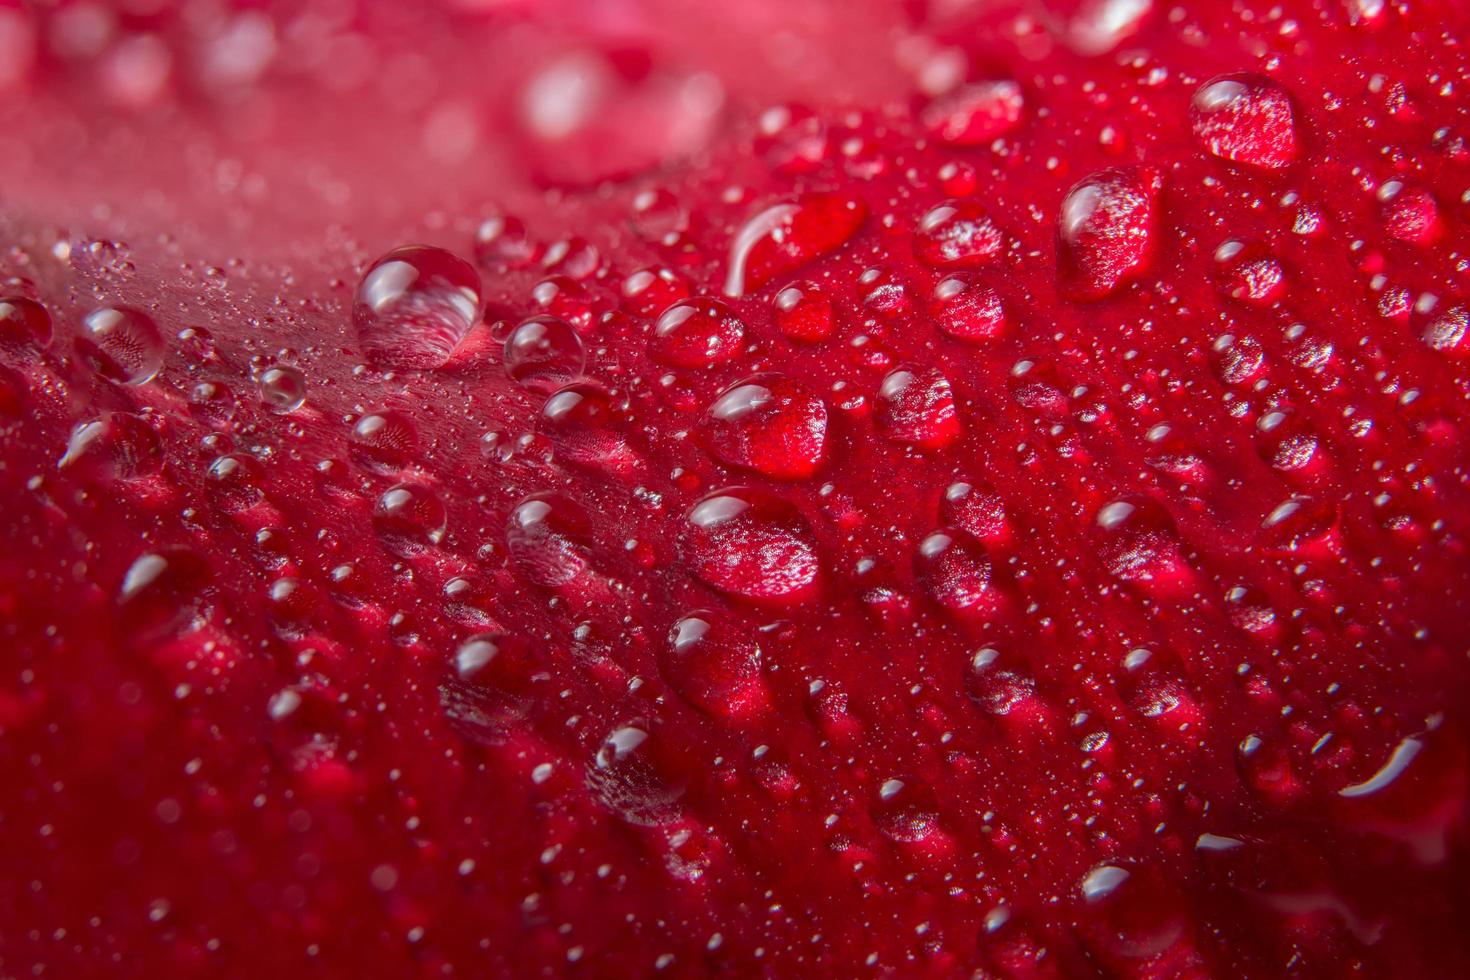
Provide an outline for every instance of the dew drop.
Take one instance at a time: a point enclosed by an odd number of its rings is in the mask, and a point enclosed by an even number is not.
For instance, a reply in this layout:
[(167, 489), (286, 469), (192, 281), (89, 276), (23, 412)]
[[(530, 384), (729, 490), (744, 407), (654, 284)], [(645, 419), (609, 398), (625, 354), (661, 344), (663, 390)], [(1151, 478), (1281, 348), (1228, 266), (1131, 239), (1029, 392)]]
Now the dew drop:
[(805, 387), (782, 375), (771, 373), (751, 376), (730, 386), (711, 404), (702, 427), (705, 440), (713, 455), (729, 465), (741, 467), (776, 479), (795, 480), (811, 477), (824, 461), (828, 420), (825, 404)]
[(534, 391), (547, 393), (577, 378), (585, 368), (585, 349), (581, 338), (566, 321), (551, 315), (540, 315), (524, 321), (513, 330), (505, 342), (503, 362), (509, 376), (523, 386)]
[(376, 261), (366, 272), (356, 292), (353, 315), (358, 335), (369, 361), (378, 367), (398, 369), (433, 369), (444, 365), (480, 317), (482, 302), (480, 274), (471, 264), (444, 249), (432, 246), (412, 245), (393, 250)]
[(124, 385), (142, 385), (153, 379), (162, 368), (165, 348), (161, 333), (152, 318), (138, 310), (125, 307), (107, 307), (92, 311), (83, 320), (82, 331), (75, 344), (81, 360), (94, 372), (105, 379)]

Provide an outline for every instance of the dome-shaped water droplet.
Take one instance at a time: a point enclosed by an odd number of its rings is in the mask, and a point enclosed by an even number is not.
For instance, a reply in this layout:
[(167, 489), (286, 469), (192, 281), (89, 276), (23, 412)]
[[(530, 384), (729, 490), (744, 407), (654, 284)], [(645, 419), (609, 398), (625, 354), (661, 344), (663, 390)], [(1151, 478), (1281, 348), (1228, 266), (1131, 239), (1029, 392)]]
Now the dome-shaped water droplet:
[(1164, 182), (1160, 173), (1150, 167), (1099, 170), (1075, 184), (1061, 204), (1058, 225), (1059, 272), (1064, 290), (1075, 299), (1094, 300), (1103, 298), (1145, 275), (1152, 263), (1158, 219), (1158, 198)]
[(353, 426), (349, 438), (350, 451), (354, 459), (364, 466), (382, 472), (392, 472), (400, 469), (412, 460), (418, 450), (418, 435), (412, 421), (399, 411), (382, 410), (363, 414)]
[(791, 503), (751, 488), (734, 487), (714, 492), (697, 503), (689, 512), (682, 550), (694, 573), (709, 586), (730, 595), (764, 605), (795, 605), (816, 597), (821, 585), (820, 562), (809, 525)]
[(513, 330), (505, 342), (503, 361), (507, 374), (522, 385), (537, 392), (549, 392), (577, 378), (585, 367), (585, 349), (579, 334), (565, 321), (555, 316), (541, 315), (525, 320)]
[(940, 142), (953, 146), (965, 147), (982, 146), (1017, 129), (1023, 120), (1025, 112), (1025, 97), (1020, 85), (1011, 80), (986, 80), (962, 85), (937, 96), (924, 107), (920, 114), (921, 123)]
[(867, 206), (855, 198), (829, 193), (808, 193), (793, 202), (776, 204), (756, 214), (737, 231), (731, 243), (724, 294), (731, 297), (740, 297), (760, 288), (775, 278), (791, 272), (838, 249), (854, 236), (867, 216)]
[(1197, 90), (1191, 102), (1190, 119), (1194, 136), (1207, 151), (1222, 159), (1264, 169), (1275, 170), (1288, 166), (1299, 153), (1291, 100), (1285, 90), (1269, 78), (1253, 73), (1238, 73), (1213, 78)]
[(673, 625), (659, 663), (660, 675), (682, 698), (698, 709), (713, 716), (733, 718), (745, 717), (764, 709), (767, 697), (761, 679), (760, 653), (754, 641), (731, 618), (719, 613), (698, 611), (687, 615)]
[(729, 465), (742, 467), (778, 479), (803, 479), (811, 476), (824, 461), (828, 419), (825, 404), (800, 384), (784, 376), (770, 373), (751, 376), (725, 389), (709, 408), (704, 424), (704, 438), (713, 455)]
[(917, 575), (929, 596), (951, 614), (966, 620), (990, 620), (1003, 608), (1004, 598), (995, 580), (992, 563), (983, 546), (958, 529), (945, 529), (928, 534), (919, 542), (915, 562)]
[(919, 219), (914, 238), (914, 250), (916, 257), (926, 264), (938, 268), (976, 268), (991, 264), (1000, 256), (1005, 244), (1005, 236), (982, 205), (972, 199), (947, 201), (930, 209)]
[(595, 754), (586, 772), (587, 784), (604, 805), (630, 823), (641, 826), (653, 826), (667, 822), (677, 816), (679, 800), (685, 793), (684, 785), (671, 779), (666, 773), (667, 765), (659, 757), (648, 730), (640, 725), (628, 725), (612, 730)]
[(408, 558), (423, 554), (441, 542), (446, 529), (447, 515), (444, 503), (433, 490), (420, 484), (402, 483), (389, 488), (379, 498), (375, 506), (372, 519), (374, 529), (386, 550), (400, 557)]
[(1015, 656), (1006, 654), (994, 647), (986, 646), (976, 652), (969, 663), (965, 679), (966, 690), (972, 700), (990, 715), (1004, 716), (1023, 709), (1036, 697), (1036, 681)]
[(274, 366), (267, 369), (260, 374), (258, 385), (261, 401), (266, 408), (277, 414), (289, 414), (302, 406), (306, 402), (307, 384), (304, 373), (298, 368), (291, 366)]
[(627, 439), (615, 426), (616, 414), (612, 399), (606, 388), (594, 382), (579, 381), (557, 390), (544, 402), (536, 431), (550, 442), (557, 459), (563, 463), (621, 476), (629, 475), (640, 468), (642, 461)]
[(53, 326), (50, 312), (42, 304), (26, 297), (12, 296), (0, 299), (0, 354), (15, 355), (32, 355), (45, 349), (50, 345), (53, 335)]
[(1173, 520), (1162, 506), (1146, 497), (1127, 497), (1108, 504), (1099, 510), (1096, 520), (1100, 543), (1099, 552), (1105, 567), (1110, 574), (1124, 581), (1176, 585), (1188, 580), (1189, 572), (1183, 558)]
[(1010, 539), (1011, 531), (1003, 500), (999, 494), (991, 488), (968, 481), (957, 481), (946, 488), (940, 504), (940, 519), (942, 523), (956, 527), (982, 542), (999, 543)]
[(142, 385), (155, 377), (163, 365), (165, 346), (159, 329), (151, 317), (141, 311), (125, 307), (107, 307), (92, 311), (83, 320), (81, 333), (75, 342), (80, 359), (95, 373), (113, 382), (128, 385)]
[(797, 281), (778, 291), (772, 300), (772, 314), (777, 326), (788, 339), (802, 343), (816, 343), (831, 337), (835, 324), (835, 316), (831, 297), (816, 284), (808, 281)]
[(527, 716), (531, 708), (530, 685), (531, 667), (529, 653), (523, 640), (502, 631), (472, 635), (457, 648), (450, 678), (439, 687), (440, 704), (449, 720), (459, 732), (474, 741), (484, 744), (495, 744), (503, 741), (508, 731)]
[(655, 358), (664, 363), (687, 368), (702, 368), (728, 361), (741, 351), (745, 337), (745, 324), (738, 315), (723, 302), (705, 298), (692, 298), (673, 303), (658, 319), (652, 340), (652, 353)]
[(587, 546), (590, 521), (582, 508), (563, 495), (555, 492), (544, 492), (527, 497), (515, 507), (509, 518), (506, 535), (510, 557), (516, 571), (529, 582), (544, 588), (555, 589), (567, 585), (587, 573), (589, 566)]
[(264, 499), (264, 474), (260, 463), (254, 458), (245, 454), (231, 453), (213, 459), (206, 473), (206, 479), (212, 498), (221, 509), (231, 513), (239, 513), (253, 507)]
[(521, 220), (513, 216), (496, 215), (485, 219), (477, 228), (475, 238), (475, 259), (483, 267), (522, 268), (532, 264), (539, 258), (539, 246), (530, 236)]
[(891, 371), (880, 383), (877, 399), (875, 421), (879, 432), (888, 440), (933, 449), (945, 448), (959, 439), (963, 429), (948, 380), (937, 369), (906, 366)]
[(412, 245), (398, 248), (381, 257), (368, 269), (357, 289), (353, 314), (358, 335), (369, 362), (381, 367), (399, 369), (432, 369), (444, 365), (479, 318), (482, 306), (480, 274), (471, 264), (444, 249), (432, 246)]
[(78, 425), (73, 431), (64, 454), (57, 464), (59, 470), (84, 474), (96, 479), (111, 480), (129, 480), (143, 478), (157, 473), (162, 466), (163, 454), (159, 437), (145, 419), (129, 413), (114, 412)]
[(932, 791), (927, 785), (911, 777), (885, 779), (880, 785), (872, 811), (874, 823), (885, 836), (901, 843), (915, 843), (926, 839), (939, 830), (938, 806)]
[(930, 314), (945, 334), (957, 340), (978, 344), (1005, 334), (1008, 326), (1006, 315), (999, 293), (991, 287), (970, 282), (960, 276), (950, 276), (940, 281), (934, 289), (930, 306)]

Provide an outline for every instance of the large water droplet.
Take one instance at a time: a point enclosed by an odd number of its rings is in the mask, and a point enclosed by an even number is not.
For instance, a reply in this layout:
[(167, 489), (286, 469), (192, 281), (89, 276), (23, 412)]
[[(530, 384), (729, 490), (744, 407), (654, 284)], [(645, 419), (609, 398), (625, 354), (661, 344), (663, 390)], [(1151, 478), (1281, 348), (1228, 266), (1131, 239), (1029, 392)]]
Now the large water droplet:
[(34, 354), (46, 349), (51, 343), (53, 335), (53, 325), (50, 313), (42, 304), (26, 297), (11, 296), (0, 299), (0, 353), (11, 354)]
[(991, 264), (998, 258), (1005, 244), (1005, 236), (982, 205), (973, 200), (951, 200), (935, 206), (919, 219), (914, 238), (914, 254), (925, 264), (939, 268), (975, 268)]
[(756, 214), (738, 230), (731, 244), (728, 271), (724, 291), (727, 296), (739, 297), (758, 289), (778, 276), (791, 272), (810, 262), (839, 248), (852, 238), (867, 217), (867, 206), (857, 199), (836, 194), (809, 193), (790, 203), (776, 204)]
[(520, 384), (534, 391), (549, 392), (577, 378), (585, 367), (585, 350), (582, 340), (573, 327), (557, 316), (541, 315), (526, 320), (514, 329), (505, 342), (503, 361), (507, 373)]
[(831, 297), (813, 282), (797, 281), (780, 290), (772, 300), (772, 315), (782, 334), (791, 340), (804, 343), (816, 343), (826, 339), (832, 334), (835, 324), (835, 316)]
[(979, 343), (993, 339), (1005, 333), (1008, 327), (1005, 311), (999, 293), (991, 287), (972, 283), (959, 276), (951, 276), (942, 280), (935, 286), (930, 307), (930, 314), (945, 334), (955, 339), (971, 343)]
[(458, 647), (454, 660), (452, 676), (441, 685), (439, 691), (440, 704), (451, 723), (466, 737), (483, 744), (495, 744), (503, 741), (508, 730), (527, 716), (531, 707), (531, 698), (528, 690), (530, 669), (529, 655), (523, 640), (503, 632), (473, 634)]
[(261, 402), (268, 409), (277, 414), (289, 414), (299, 408), (305, 403), (307, 392), (307, 385), (304, 373), (296, 367), (287, 365), (270, 367), (261, 373), (258, 383)]
[(1298, 151), (1292, 104), (1285, 90), (1268, 78), (1254, 73), (1238, 73), (1213, 78), (1197, 90), (1191, 102), (1190, 119), (1194, 135), (1204, 148), (1219, 158), (1260, 168), (1276, 170), (1286, 167), (1296, 158)]
[(770, 373), (752, 376), (729, 387), (711, 405), (704, 423), (705, 440), (712, 453), (724, 462), (779, 479), (803, 479), (812, 476), (824, 459), (828, 419), (825, 404), (800, 384), (782, 375)]
[(152, 318), (141, 311), (125, 307), (95, 309), (84, 318), (81, 335), (76, 340), (77, 353), (88, 367), (103, 378), (125, 385), (141, 385), (153, 379), (162, 367), (165, 349), (161, 333)]
[(946, 448), (959, 438), (963, 429), (948, 380), (935, 368), (905, 367), (896, 368), (884, 378), (879, 387), (875, 422), (880, 433), (889, 440), (934, 449)]
[(506, 535), (510, 557), (518, 573), (528, 581), (544, 588), (555, 589), (573, 582), (589, 570), (589, 560), (586, 547), (590, 523), (583, 509), (563, 495), (555, 492), (544, 492), (527, 497), (516, 506), (509, 518)]
[(133, 414), (117, 412), (80, 424), (73, 430), (65, 452), (57, 464), (59, 470), (82, 473), (97, 479), (112, 480), (132, 480), (152, 475), (161, 469), (163, 457), (161, 443), (156, 433), (146, 420)]
[(715, 612), (698, 611), (684, 616), (671, 629), (666, 647), (659, 661), (661, 676), (680, 696), (698, 709), (714, 716), (735, 718), (748, 716), (765, 708), (766, 697), (760, 674), (760, 653), (753, 640), (729, 617)]
[(378, 499), (373, 515), (373, 528), (386, 549), (399, 557), (409, 558), (425, 553), (441, 541), (446, 530), (447, 514), (443, 501), (433, 490), (420, 484), (402, 483), (389, 488)]
[(916, 573), (930, 597), (952, 615), (969, 620), (987, 620), (993, 618), (1003, 606), (1003, 597), (994, 579), (993, 566), (983, 547), (963, 532), (955, 529), (944, 529), (930, 534), (920, 541), (916, 557)]
[(433, 369), (445, 364), (480, 317), (482, 300), (480, 274), (471, 264), (442, 248), (411, 244), (386, 253), (367, 270), (356, 292), (353, 315), (360, 341), (369, 360), (379, 367), (401, 369)]
[(638, 725), (628, 725), (613, 730), (596, 752), (586, 774), (588, 786), (608, 808), (630, 823), (642, 826), (652, 826), (667, 822), (678, 814), (678, 802), (685, 792), (684, 784), (671, 780), (666, 774), (667, 766), (658, 758), (648, 730)]
[(1099, 170), (1073, 186), (1062, 203), (1058, 223), (1059, 272), (1064, 289), (1075, 299), (1094, 300), (1106, 297), (1147, 272), (1153, 259), (1159, 193), (1164, 183), (1161, 174), (1150, 167)]
[(689, 513), (683, 549), (694, 573), (709, 586), (730, 595), (766, 605), (795, 605), (814, 598), (820, 590), (820, 563), (809, 525), (798, 511), (786, 501), (751, 488), (733, 487), (712, 493), (697, 503)]
[(667, 364), (689, 368), (707, 367), (730, 360), (742, 349), (745, 336), (745, 325), (739, 316), (723, 302), (705, 298), (680, 300), (670, 306), (658, 319), (652, 340), (652, 352), (655, 358)]
[(1015, 130), (1023, 121), (1025, 110), (1025, 98), (1020, 85), (1010, 80), (988, 80), (962, 85), (936, 97), (921, 111), (920, 120), (925, 127), (938, 141), (952, 146), (969, 147), (985, 145)]

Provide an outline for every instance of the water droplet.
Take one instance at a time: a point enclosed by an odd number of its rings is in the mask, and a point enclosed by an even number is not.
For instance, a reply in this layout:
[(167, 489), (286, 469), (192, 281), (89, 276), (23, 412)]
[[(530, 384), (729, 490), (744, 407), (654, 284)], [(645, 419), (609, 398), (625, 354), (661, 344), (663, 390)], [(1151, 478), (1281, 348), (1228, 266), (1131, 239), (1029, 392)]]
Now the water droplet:
[(1064, 289), (1075, 299), (1090, 300), (1102, 299), (1143, 276), (1151, 267), (1158, 214), (1158, 197), (1163, 185), (1162, 175), (1150, 167), (1101, 170), (1081, 180), (1069, 191), (1061, 206), (1058, 226), (1059, 272)]
[(588, 786), (606, 806), (629, 823), (641, 826), (653, 826), (668, 822), (678, 814), (678, 802), (685, 792), (684, 784), (669, 779), (665, 774), (666, 767), (657, 754), (648, 731), (638, 725), (627, 725), (612, 731), (595, 754), (586, 774)]
[(1182, 666), (1172, 653), (1155, 651), (1145, 648), (1134, 648), (1124, 658), (1120, 685), (1125, 700), (1132, 709), (1147, 718), (1160, 718), (1168, 714), (1170, 726), (1198, 719), (1199, 710), (1187, 685)]
[(58, 469), (106, 480), (133, 480), (153, 475), (162, 468), (163, 455), (160, 440), (148, 422), (137, 415), (117, 412), (80, 424), (73, 430), (65, 452), (57, 464)]
[(1463, 307), (1453, 307), (1435, 316), (1425, 327), (1421, 335), (1424, 342), (1432, 349), (1454, 357), (1462, 357), (1470, 353), (1470, 311)]
[(721, 461), (775, 478), (792, 480), (809, 478), (824, 460), (828, 420), (825, 404), (800, 384), (782, 375), (770, 373), (751, 376), (727, 388), (712, 404), (704, 420), (703, 433), (710, 451)]
[(1008, 325), (1004, 308), (999, 293), (991, 287), (972, 283), (959, 276), (951, 276), (940, 281), (935, 287), (930, 308), (931, 315), (945, 334), (957, 340), (978, 344), (998, 337), (1006, 332)]
[(205, 381), (194, 385), (187, 396), (191, 414), (212, 427), (225, 428), (230, 425), (238, 409), (238, 400), (228, 387), (221, 383)]
[(585, 366), (585, 349), (581, 338), (567, 322), (554, 316), (540, 315), (524, 321), (512, 331), (505, 343), (503, 361), (506, 370), (510, 377), (525, 387), (543, 393), (549, 392), (579, 377)]
[(1423, 187), (1409, 186), (1398, 180), (1389, 180), (1379, 188), (1378, 195), (1385, 229), (1390, 236), (1400, 241), (1419, 246), (1430, 246), (1442, 237), (1444, 228), (1440, 218), (1438, 204), (1432, 192)]
[(534, 263), (539, 256), (539, 248), (530, 236), (521, 220), (512, 216), (493, 216), (486, 219), (478, 226), (475, 237), (475, 260), (483, 267), (523, 268)]
[(933, 793), (927, 785), (915, 778), (888, 778), (880, 786), (872, 813), (875, 824), (884, 835), (899, 843), (915, 843), (927, 839), (939, 830), (938, 806)]
[(688, 229), (689, 216), (687, 211), (670, 191), (661, 188), (641, 191), (632, 200), (632, 224), (637, 233), (648, 240), (661, 241), (672, 235), (677, 235)]
[(730, 360), (742, 349), (745, 336), (745, 324), (733, 310), (721, 301), (703, 298), (692, 298), (673, 303), (658, 319), (652, 340), (652, 353), (659, 361), (680, 367), (693, 368), (707, 367)]
[(401, 413), (391, 409), (363, 414), (354, 425), (349, 438), (351, 453), (358, 462), (380, 472), (393, 472), (402, 468), (413, 458), (418, 448), (418, 435), (413, 423)]
[(957, 481), (946, 488), (940, 506), (940, 519), (942, 523), (957, 527), (979, 541), (998, 543), (1009, 540), (1011, 532), (1003, 501), (1000, 495), (992, 489), (968, 481)]
[(808, 193), (791, 202), (773, 205), (752, 217), (735, 234), (730, 248), (728, 272), (724, 290), (726, 296), (739, 297), (758, 289), (777, 277), (794, 271), (818, 258), (835, 251), (849, 241), (863, 224), (868, 212), (866, 205), (854, 198), (836, 194)]
[(1017, 129), (1023, 120), (1025, 112), (1025, 97), (1020, 85), (1010, 80), (989, 80), (962, 85), (934, 98), (920, 113), (920, 122), (938, 141), (952, 146), (967, 147), (982, 146)]
[(1143, 497), (1127, 497), (1108, 504), (1099, 510), (1096, 521), (1100, 536), (1100, 555), (1107, 571), (1119, 580), (1164, 585), (1184, 583), (1190, 576), (1183, 559), (1173, 521), (1166, 510), (1153, 500)]
[(557, 589), (572, 583), (587, 573), (590, 567), (587, 546), (590, 522), (583, 509), (561, 493), (545, 492), (528, 496), (515, 507), (509, 518), (506, 535), (510, 558), (518, 574), (533, 584), (547, 589)]
[(832, 300), (817, 284), (807, 281), (797, 281), (778, 291), (772, 302), (773, 318), (784, 336), (793, 341), (804, 343), (817, 343), (830, 337), (836, 324)]
[(1015, 656), (1003, 653), (994, 647), (986, 646), (977, 651), (971, 659), (965, 680), (967, 692), (972, 700), (991, 715), (1004, 716), (1020, 709), (1036, 698), (1036, 682)]
[(141, 311), (125, 307), (95, 309), (84, 318), (81, 333), (76, 342), (77, 351), (84, 364), (99, 376), (120, 384), (141, 385), (153, 379), (162, 368), (165, 348), (161, 333), (152, 318)]
[(995, 581), (992, 563), (983, 546), (958, 529), (944, 529), (930, 534), (920, 541), (916, 557), (916, 573), (930, 597), (951, 614), (966, 620), (988, 620), (994, 618), (1004, 605), (1004, 599)]
[(142, 639), (175, 633), (198, 617), (201, 594), (210, 581), (210, 569), (196, 553), (184, 547), (169, 547), (142, 555), (131, 564), (125, 574), (117, 594), (117, 602), (129, 636)]
[(276, 366), (267, 369), (261, 373), (258, 382), (259, 391), (262, 404), (271, 411), (277, 414), (289, 414), (302, 406), (306, 401), (307, 385), (304, 373), (294, 366)]
[(685, 278), (667, 267), (648, 267), (636, 271), (625, 278), (621, 285), (623, 307), (630, 312), (645, 316), (651, 316), (665, 309), (674, 302), (689, 297), (689, 286)]
[(410, 558), (423, 554), (439, 544), (445, 534), (447, 515), (443, 501), (433, 490), (420, 484), (402, 482), (387, 489), (379, 498), (375, 506), (372, 518), (374, 529), (385, 549), (399, 557)]
[(52, 341), (53, 327), (51, 315), (45, 306), (29, 298), (13, 296), (0, 299), (0, 353), (33, 355), (47, 348)]
[(480, 317), (482, 300), (480, 274), (471, 264), (442, 248), (414, 245), (397, 248), (377, 260), (366, 272), (356, 292), (353, 315), (359, 337), (369, 362), (381, 367), (399, 369), (435, 369), (445, 364)]
[(751, 488), (731, 487), (707, 495), (690, 510), (682, 549), (694, 573), (711, 587), (732, 596), (770, 605), (796, 605), (814, 598), (821, 588), (820, 563), (809, 525), (794, 506), (781, 499)]
[(963, 429), (948, 380), (934, 368), (900, 367), (890, 372), (882, 381), (878, 391), (876, 421), (879, 432), (888, 440), (933, 449), (942, 449), (954, 443), (962, 433)]
[(455, 655), (452, 676), (439, 687), (440, 704), (451, 724), (465, 737), (482, 744), (497, 744), (503, 741), (508, 731), (528, 715), (532, 704), (529, 692), (530, 658), (524, 640), (502, 632), (471, 635), (458, 648)]
[(211, 493), (217, 505), (226, 512), (239, 513), (253, 507), (264, 499), (263, 481), (264, 477), (261, 466), (253, 457), (231, 452), (212, 461), (207, 471), (206, 476)]
[(684, 700), (705, 713), (718, 717), (737, 718), (746, 717), (765, 709), (766, 693), (761, 678), (760, 652), (755, 643), (732, 619), (719, 613), (699, 611), (686, 615), (673, 625), (659, 663), (661, 676)]
[(1160, 955), (1180, 941), (1184, 934), (1187, 905), (1160, 873), (1151, 868), (1134, 865), (1103, 864), (1093, 868), (1080, 880), (1079, 891), (1089, 911), (1084, 928), (1089, 942), (1105, 955), (1118, 956), (1131, 960), (1146, 960)]
[(764, 111), (757, 121), (755, 151), (773, 170), (786, 173), (805, 173), (814, 170), (827, 155), (827, 130), (821, 119), (805, 106), (791, 104), (774, 106)]
[(1238, 73), (1213, 78), (1197, 90), (1191, 102), (1190, 119), (1194, 136), (1207, 151), (1224, 160), (1270, 170), (1282, 169), (1297, 158), (1298, 146), (1291, 99), (1283, 88), (1270, 79), (1254, 73)]
[(1264, 543), (1279, 550), (1292, 551), (1309, 548), (1327, 539), (1336, 524), (1337, 516), (1336, 508), (1331, 504), (1311, 497), (1298, 495), (1289, 498), (1271, 510), (1262, 523), (1262, 535)]
[(1284, 295), (1286, 288), (1286, 272), (1281, 263), (1258, 245), (1231, 240), (1218, 247), (1214, 255), (1219, 268), (1217, 274), (1220, 289), (1232, 299), (1250, 306), (1264, 308), (1273, 305)]
[(1005, 237), (983, 206), (973, 200), (951, 200), (933, 207), (919, 219), (914, 238), (914, 250), (916, 257), (929, 266), (939, 268), (976, 268), (991, 264), (999, 257), (1005, 244)]
[(536, 430), (550, 442), (558, 460), (564, 463), (621, 476), (631, 475), (641, 467), (642, 461), (623, 435), (614, 428), (615, 412), (611, 397), (604, 387), (594, 382), (581, 381), (556, 390), (544, 403)]

